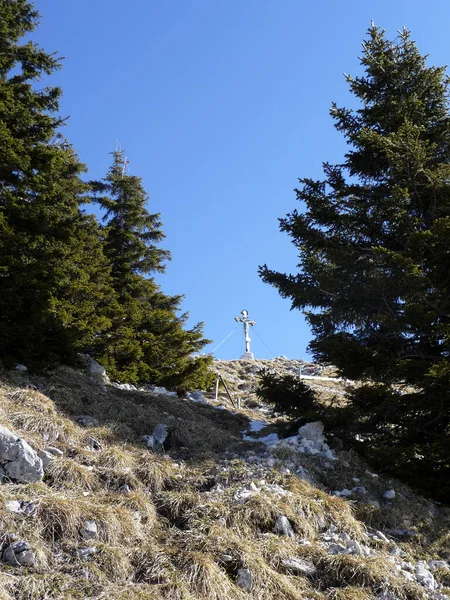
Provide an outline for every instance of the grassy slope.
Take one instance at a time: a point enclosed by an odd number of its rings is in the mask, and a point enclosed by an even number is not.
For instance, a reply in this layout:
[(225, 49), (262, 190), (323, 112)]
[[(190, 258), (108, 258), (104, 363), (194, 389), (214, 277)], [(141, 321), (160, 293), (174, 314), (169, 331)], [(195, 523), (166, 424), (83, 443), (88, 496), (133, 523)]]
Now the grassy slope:
[[(418, 599), (427, 597), (422, 587), (401, 577), (392, 564), (392, 548), (399, 547), (407, 559), (450, 558), (449, 519), (399, 483), (368, 478), (365, 465), (354, 456), (342, 453), (333, 470), (325, 467), (321, 459), (278, 453), (273, 465), (246, 460), (255, 454), (255, 444), (241, 442), (241, 431), (247, 427), (247, 417), (259, 414), (245, 407), (238, 414), (176, 398), (154, 396), (145, 392), (127, 392), (93, 385), (85, 375), (63, 367), (44, 379), (10, 372), (2, 375), (0, 387), (0, 422), (41, 450), (49, 445), (59, 447), (65, 454), (50, 465), (42, 483), (23, 485), (5, 483), (0, 486), (0, 518), (3, 541), (10, 532), (29, 542), (37, 557), (36, 567), (15, 569), (0, 563), (0, 599), (161, 599), (173, 600), (316, 599), (356, 600), (374, 598), (387, 588), (401, 598)], [(392, 503), (377, 509), (367, 501), (349, 502), (328, 494), (332, 489), (352, 486), (352, 477), (360, 477), (374, 499), (393, 484), (402, 494)], [(371, 547), (377, 554), (371, 557), (330, 555), (321, 544), (321, 536), (330, 526)], [(167, 423), (171, 431), (165, 455), (160, 456), (147, 449), (139, 438), (150, 433), (156, 423)], [(418, 535), (406, 542), (384, 542), (367, 538), (372, 529), (414, 526)], [(312, 560), (318, 571), (310, 577), (295, 575), (283, 566), (283, 559), (296, 557)], [(34, 501), (38, 507), (35, 516), (25, 517), (6, 511), (5, 502), (14, 499)], [(287, 515), (296, 533), (295, 540), (272, 533), (278, 515)], [(235, 585), (238, 569), (249, 568), (253, 574), (253, 586), (250, 594)], [(96, 520), (100, 539), (84, 542), (79, 531), (86, 520)], [(100, 427), (86, 429), (75, 424), (74, 416), (86, 413), (99, 420)], [(236, 500), (236, 493), (254, 482), (259, 490), (245, 504)], [(314, 486), (298, 478), (293, 472), (300, 463), (309, 470)], [(97, 552), (88, 560), (77, 559), (76, 550), (95, 545)], [(247, 379), (244, 372), (239, 377), (234, 390)], [(283, 495), (271, 490), (270, 484), (281, 486)], [(101, 450), (91, 449), (94, 437)], [(126, 483), (131, 493), (118, 491)], [(450, 574), (441, 573), (443, 583)]]

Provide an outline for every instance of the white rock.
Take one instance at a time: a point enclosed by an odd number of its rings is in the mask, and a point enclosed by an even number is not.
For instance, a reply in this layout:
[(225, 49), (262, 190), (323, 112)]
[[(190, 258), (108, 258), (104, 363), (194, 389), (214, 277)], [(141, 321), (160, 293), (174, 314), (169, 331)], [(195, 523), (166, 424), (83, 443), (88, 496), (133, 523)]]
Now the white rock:
[(346, 542), (346, 547), (352, 555), (353, 554), (359, 556), (364, 554), (362, 547), (357, 541), (353, 540), (350, 540)]
[(17, 514), (21, 514), (27, 516), (33, 516), (36, 512), (37, 508), (37, 504), (34, 502), (22, 500), (23, 501), (13, 500), (5, 503), (5, 507), (9, 512), (13, 512)]
[(157, 424), (153, 430), (152, 435), (155, 441), (156, 442), (162, 446), (164, 443), (168, 435), (168, 426), (165, 424)]
[(64, 455), (63, 451), (55, 447), (49, 446), (45, 448), (45, 451), (57, 457), (61, 457)]
[(222, 556), (221, 554), (221, 560), (224, 562), (231, 562), (233, 561), (233, 557), (232, 556), (227, 554), (223, 554)]
[(383, 532), (382, 532), (378, 530), (375, 533), (377, 538), (378, 538), (387, 543), (391, 542), (390, 541)]
[(194, 402), (203, 404), (207, 404), (207, 401), (203, 393), (199, 391), (195, 391), (188, 394), (188, 398)]
[(234, 495), (234, 500), (242, 504), (246, 503), (254, 494), (255, 492), (245, 489), (238, 489)]
[(429, 560), (428, 562), (428, 566), (429, 566), (431, 570), (441, 569), (445, 569), (450, 570), (450, 566), (446, 561), (440, 560)]
[(37, 482), (42, 480), (44, 473), (42, 461), (28, 443), (20, 438), (10, 430), (0, 425), (0, 465), (3, 469), (6, 476), (18, 482), (25, 483)]
[(22, 512), (21, 504), (23, 504), (21, 502), (16, 500), (12, 500), (5, 503), (5, 508), (10, 512), (18, 513), (18, 514)]
[(316, 572), (316, 568), (311, 562), (307, 561), (297, 558), (288, 558), (281, 561), (283, 566), (293, 572), (297, 573), (301, 573), (307, 575), (311, 575)]
[(149, 392), (153, 394), (154, 395), (165, 395), (173, 397), (174, 397), (178, 396), (176, 392), (170, 392), (164, 387), (152, 386), (148, 386), (147, 388)]
[(328, 546), (328, 550), (329, 554), (337, 555), (348, 554), (349, 552), (346, 546), (344, 546), (340, 544), (334, 543), (336, 544), (331, 544)]
[(96, 522), (92, 520), (87, 520), (83, 525), (80, 531), (81, 537), (86, 541), (93, 539), (97, 539), (98, 535), (98, 528)]
[(237, 572), (237, 580), (236, 582), (238, 586), (246, 592), (250, 593), (252, 589), (252, 585), (253, 577), (251, 571), (248, 569), (239, 569)]
[(395, 490), (391, 489), (389, 489), (383, 493), (383, 498), (389, 500), (394, 499), (396, 495), (396, 494)]
[(340, 491), (340, 496), (343, 497), (348, 497), (352, 495), (352, 491), (348, 489), (344, 488), (344, 489)]
[(55, 456), (47, 451), (42, 450), (38, 452), (38, 455), (42, 462), (44, 471), (55, 459)]
[(88, 366), (89, 374), (96, 377), (103, 378), (106, 376), (106, 369), (96, 361), (93, 358), (89, 357)]
[(416, 580), (424, 587), (430, 590), (434, 590), (438, 587), (434, 577), (430, 571), (426, 567), (426, 563), (419, 561), (416, 565)]
[(149, 448), (153, 448), (155, 443), (155, 440), (153, 436), (151, 435), (143, 435), (141, 439)]
[(28, 370), (26, 366), (22, 364), (16, 364), (15, 369), (16, 371), (21, 372), (27, 372)]
[(274, 532), (287, 537), (294, 538), (295, 534), (291, 525), (289, 521), (285, 515), (279, 515), (274, 527)]
[(16, 541), (9, 545), (2, 553), (2, 561), (11, 566), (16, 567), (24, 566), (29, 567), (34, 565), (36, 561), (34, 554), (31, 550), (30, 545), (24, 541)]
[(88, 415), (80, 415), (76, 417), (75, 418), (76, 422), (81, 426), (83, 427), (90, 428), (95, 428), (99, 426), (99, 421), (96, 419)]
[(299, 428), (298, 432), (299, 436), (308, 440), (312, 440), (323, 444), (326, 440), (323, 434), (324, 426), (322, 422), (318, 421), (309, 423)]
[(260, 462), (263, 460), (261, 457), (257, 456), (249, 456), (246, 458), (246, 462), (251, 463), (249, 464)]
[(117, 390), (118, 389), (126, 391), (137, 391), (137, 387), (134, 385), (126, 383), (120, 384), (122, 383), (113, 383), (113, 388), (114, 386)]
[(78, 549), (76, 552), (77, 557), (81, 559), (86, 559), (92, 556), (97, 552), (97, 548), (93, 546), (86, 548)]

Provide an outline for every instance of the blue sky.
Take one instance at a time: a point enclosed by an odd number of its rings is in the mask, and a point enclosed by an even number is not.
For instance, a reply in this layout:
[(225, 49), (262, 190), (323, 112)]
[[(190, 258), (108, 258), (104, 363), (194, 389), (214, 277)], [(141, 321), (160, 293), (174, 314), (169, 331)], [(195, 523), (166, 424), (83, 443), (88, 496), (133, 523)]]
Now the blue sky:
[[(106, 173), (117, 138), (130, 160), (130, 173), (141, 176), (150, 196), (149, 211), (161, 213), (166, 237), (164, 244), (174, 258), (159, 281), (166, 294), (185, 294), (184, 309), (190, 312), (191, 322), (205, 321), (205, 335), (214, 340), (211, 350), (235, 327), (234, 318), (245, 307), (257, 324), (251, 347), (256, 357), (265, 358), (283, 354), (291, 358), (307, 358), (306, 348), (311, 336), (302, 316), (256, 275), (260, 263), (284, 272), (295, 271), (297, 255), (287, 236), (279, 232), (277, 219), (298, 206), (293, 191), (299, 177), (320, 177), (322, 161), (340, 162), (346, 147), (327, 114), (332, 100), (343, 106), (352, 102), (342, 73), (358, 73), (361, 42), (372, 19), (393, 37), (403, 25), (410, 29), (422, 52), (430, 54), (430, 63), (442, 65), (449, 62), (450, 3), (446, 0), (380, 0), (306, 1), (300, 0), (130, 0), (126, 3), (116, 0), (35, 0), (43, 21), (33, 37), (49, 51), (57, 50), (65, 59), (63, 68), (52, 77), (52, 83), (63, 86), (62, 114), (69, 117), (65, 133), (89, 168), (89, 178), (100, 178)], [(239, 358), (242, 348), (242, 335), (238, 329), (216, 353), (217, 358)]]

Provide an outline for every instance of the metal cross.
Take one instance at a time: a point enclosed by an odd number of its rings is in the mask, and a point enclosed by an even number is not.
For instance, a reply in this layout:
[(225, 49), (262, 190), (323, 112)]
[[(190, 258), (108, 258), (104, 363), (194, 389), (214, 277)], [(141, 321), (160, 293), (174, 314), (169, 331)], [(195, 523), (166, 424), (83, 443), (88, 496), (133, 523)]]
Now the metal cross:
[(254, 356), (250, 349), (250, 345), (251, 339), (249, 336), (249, 326), (255, 326), (256, 322), (248, 318), (248, 310), (242, 310), (241, 313), (242, 317), (236, 316), (234, 321), (242, 322), (244, 326), (245, 340), (245, 353), (241, 357), (241, 359), (254, 359)]

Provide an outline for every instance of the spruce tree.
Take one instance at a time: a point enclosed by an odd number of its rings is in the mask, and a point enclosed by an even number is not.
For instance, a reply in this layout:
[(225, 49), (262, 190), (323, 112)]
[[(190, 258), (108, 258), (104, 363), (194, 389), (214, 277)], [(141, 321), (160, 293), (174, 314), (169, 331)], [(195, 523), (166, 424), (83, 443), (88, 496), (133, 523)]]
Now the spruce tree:
[(393, 42), (378, 28), (372, 25), (363, 46), (361, 62), (365, 72), (359, 77), (346, 76), (351, 91), (361, 105), (356, 110), (332, 106), (331, 113), (338, 131), (342, 132), (350, 148), (342, 165), (324, 163), (324, 180), (304, 178), (296, 191), (297, 199), (304, 204), (304, 211), (294, 211), (281, 220), (281, 230), (288, 233), (299, 252), (299, 273), (288, 275), (273, 271), (266, 266), (259, 268), (263, 280), (275, 286), (282, 296), (291, 299), (292, 307), (303, 310), (315, 336), (309, 346), (316, 360), (335, 364), (344, 377), (367, 380), (367, 384), (355, 392), (341, 422), (342, 433), (356, 446), (355, 433), (370, 456), (392, 472), (408, 477), (426, 490), (436, 490), (450, 498), (450, 288), (450, 121), (448, 105), (448, 79), (443, 68), (430, 67), (404, 29)]
[(164, 237), (159, 214), (150, 214), (146, 208), (148, 196), (139, 177), (128, 174), (124, 151), (114, 151), (113, 163), (105, 179), (91, 184), (95, 199), (105, 211), (104, 219), (106, 223), (104, 230), (105, 251), (111, 266), (114, 288), (121, 308), (107, 335), (103, 339), (97, 357), (113, 377), (130, 382), (153, 382), (175, 388), (208, 385), (210, 380), (208, 369), (210, 357), (192, 359), (191, 355), (199, 350), (209, 342), (203, 338), (201, 323), (189, 330), (183, 329), (188, 315), (178, 315), (182, 296), (166, 296), (151, 276), (156, 272), (164, 272), (165, 261), (170, 259), (170, 253), (157, 245)]
[(109, 265), (104, 257), (97, 224), (93, 218), (82, 214), (79, 208), (87, 188), (79, 176), (85, 169), (59, 131), (64, 120), (58, 115), (59, 88), (48, 86), (42, 89), (36, 84), (60, 67), (59, 58), (47, 53), (32, 42), (20, 43), (23, 37), (33, 31), (38, 22), (38, 14), (31, 3), (24, 0), (0, 0), (0, 145), (2, 149), (0, 160), (0, 361), (7, 365), (22, 361), (28, 366), (49, 366), (57, 361), (73, 361), (77, 351), (95, 344), (95, 338), (109, 323), (108, 312), (110, 308)]

